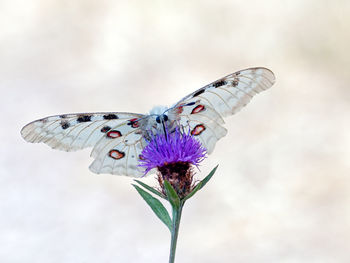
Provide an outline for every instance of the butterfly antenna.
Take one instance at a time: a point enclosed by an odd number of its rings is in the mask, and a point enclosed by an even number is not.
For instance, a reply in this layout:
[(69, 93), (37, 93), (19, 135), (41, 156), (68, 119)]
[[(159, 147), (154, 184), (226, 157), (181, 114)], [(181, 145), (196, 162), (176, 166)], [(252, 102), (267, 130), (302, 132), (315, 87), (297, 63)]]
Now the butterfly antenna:
[(168, 139), (168, 130), (165, 124), (165, 122), (166, 121), (162, 120), (162, 124), (165, 136), (166, 142)]
[(196, 104), (196, 102), (189, 102), (189, 103), (176, 106), (169, 108), (163, 112), (165, 113), (170, 110), (175, 109), (186, 106), (192, 106)]
[(139, 118), (135, 121), (139, 121), (147, 118), (150, 116), (156, 116), (156, 114), (149, 114), (151, 115), (147, 115)]

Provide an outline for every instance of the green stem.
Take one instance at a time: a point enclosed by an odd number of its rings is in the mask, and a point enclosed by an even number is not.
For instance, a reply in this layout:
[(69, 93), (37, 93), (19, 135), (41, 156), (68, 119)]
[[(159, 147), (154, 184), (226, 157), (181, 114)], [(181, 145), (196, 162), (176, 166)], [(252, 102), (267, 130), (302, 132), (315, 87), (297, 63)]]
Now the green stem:
[(174, 263), (175, 258), (175, 254), (176, 250), (177, 240), (179, 229), (182, 211), (183, 205), (184, 205), (184, 201), (181, 201), (180, 204), (179, 208), (172, 207), (172, 220), (171, 239), (170, 254), (169, 259), (169, 263)]

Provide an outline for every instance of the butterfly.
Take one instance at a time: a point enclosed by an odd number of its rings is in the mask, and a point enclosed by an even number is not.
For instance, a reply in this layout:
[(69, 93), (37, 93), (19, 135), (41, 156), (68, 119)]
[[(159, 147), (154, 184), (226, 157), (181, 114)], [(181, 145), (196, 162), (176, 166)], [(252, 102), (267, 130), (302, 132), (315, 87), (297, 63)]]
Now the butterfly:
[(214, 150), (216, 142), (227, 134), (227, 130), (222, 126), (224, 122), (223, 117), (233, 115), (248, 103), (256, 94), (269, 88), (274, 84), (275, 80), (273, 72), (266, 68), (256, 67), (235, 72), (211, 83), (199, 89), (185, 97), (171, 107), (154, 107), (149, 114), (142, 114), (122, 112), (108, 112), (86, 113), (57, 115), (44, 118), (31, 122), (22, 128), (21, 135), (27, 141), (33, 143), (43, 142), (54, 149), (66, 151), (74, 151), (86, 148), (93, 147), (91, 154), (94, 160), (88, 169), (98, 174), (102, 173), (138, 177), (145, 175), (138, 165), (143, 148), (147, 145), (150, 133), (163, 132), (165, 128), (171, 131), (177, 128), (187, 130), (200, 141), (209, 154)]

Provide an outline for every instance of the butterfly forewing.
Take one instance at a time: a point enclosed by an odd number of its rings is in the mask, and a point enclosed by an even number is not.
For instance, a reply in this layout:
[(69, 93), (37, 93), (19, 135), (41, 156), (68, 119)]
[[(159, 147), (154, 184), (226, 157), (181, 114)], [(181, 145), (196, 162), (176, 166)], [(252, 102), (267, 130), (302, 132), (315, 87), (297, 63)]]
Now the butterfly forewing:
[(200, 100), (202, 104), (206, 104), (213, 108), (223, 117), (231, 115), (235, 113), (247, 104), (252, 98), (252, 97), (260, 92), (269, 88), (274, 84), (275, 78), (273, 73), (269, 69), (263, 68), (251, 68), (242, 70), (229, 75), (214, 82), (196, 91), (182, 99), (177, 105), (191, 101), (196, 101)]
[(95, 145), (99, 139), (113, 127), (121, 123), (127, 122), (128, 119), (141, 117), (144, 115), (129, 113), (84, 113), (80, 114), (76, 114), (58, 115), (45, 118), (27, 124), (21, 131), (22, 136), (26, 141), (34, 143), (42, 142), (55, 149), (70, 151), (74, 151), (85, 148), (90, 147)]

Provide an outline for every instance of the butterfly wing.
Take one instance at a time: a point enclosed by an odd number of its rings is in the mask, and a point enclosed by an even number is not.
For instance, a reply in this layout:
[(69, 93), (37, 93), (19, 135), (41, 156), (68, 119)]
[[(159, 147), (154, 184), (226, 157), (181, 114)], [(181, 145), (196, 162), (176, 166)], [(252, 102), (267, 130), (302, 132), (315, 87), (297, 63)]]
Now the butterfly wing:
[(138, 167), (138, 163), (141, 156), (141, 153), (146, 144), (142, 131), (143, 127), (142, 122), (147, 120), (147, 116), (140, 121), (130, 121), (122, 123), (114, 127), (110, 132), (105, 135), (97, 142), (90, 155), (96, 160), (89, 166), (90, 170), (97, 174), (104, 173), (119, 175), (123, 175), (135, 177), (140, 177), (144, 175), (143, 170)]
[(198, 139), (201, 143), (207, 150), (210, 154), (213, 150), (217, 141), (221, 138), (226, 135), (227, 131), (222, 125), (224, 121), (220, 114), (216, 110), (210, 106), (197, 101), (194, 105), (186, 106), (182, 106), (175, 108), (168, 116), (174, 115), (172, 118), (177, 120), (177, 125), (183, 128), (185, 132), (189, 132)]
[(275, 80), (273, 72), (266, 68), (260, 68), (251, 68), (239, 71), (231, 74), (213, 82), (183, 98), (175, 106), (193, 101), (200, 100), (205, 104), (209, 105), (219, 113), (223, 117), (234, 114), (247, 104), (253, 97), (255, 95), (269, 88), (274, 84)]
[[(91, 154), (95, 159), (89, 168), (96, 173), (106, 173), (139, 177), (143, 175), (137, 166), (140, 155), (146, 143), (143, 136), (143, 131), (153, 127), (155, 121), (150, 119), (148, 115), (129, 113), (110, 112), (108, 113), (89, 113), (60, 115), (44, 118), (30, 123), (23, 128), (21, 132), (22, 136), (26, 141), (34, 143), (42, 142), (55, 149), (67, 151), (74, 151), (89, 147), (94, 147)], [(213, 150), (217, 141), (227, 134), (227, 130), (222, 127), (223, 121), (222, 117), (234, 114), (249, 102), (254, 95), (272, 86), (275, 79), (273, 74), (270, 70), (263, 68), (251, 68), (231, 74), (204, 87), (185, 97), (169, 110), (169, 119), (174, 120), (183, 128), (188, 128), (193, 136), (197, 136), (210, 154)]]
[(256, 94), (269, 88), (274, 84), (275, 78), (273, 73), (269, 69), (263, 68), (250, 68), (233, 73), (214, 82), (200, 89), (185, 97), (181, 100), (172, 108), (171, 112), (175, 117), (181, 126), (188, 127), (193, 135), (197, 137), (207, 149), (208, 153), (212, 152), (217, 141), (227, 134), (227, 130), (221, 126), (224, 122), (222, 118), (228, 116), (232, 115), (238, 111), (248, 103)]
[(94, 146), (92, 155), (95, 159), (90, 168), (93, 172), (99, 173), (123, 174), (137, 177), (142, 176), (142, 172), (138, 170), (137, 163), (138, 157), (144, 145), (140, 128), (135, 120), (148, 117), (144, 115), (131, 113), (110, 112), (108, 113), (94, 113), (72, 114), (52, 116), (35, 121), (28, 124), (21, 130), (22, 137), (28, 142), (37, 143), (42, 142), (55, 149), (67, 151), (74, 151)]

